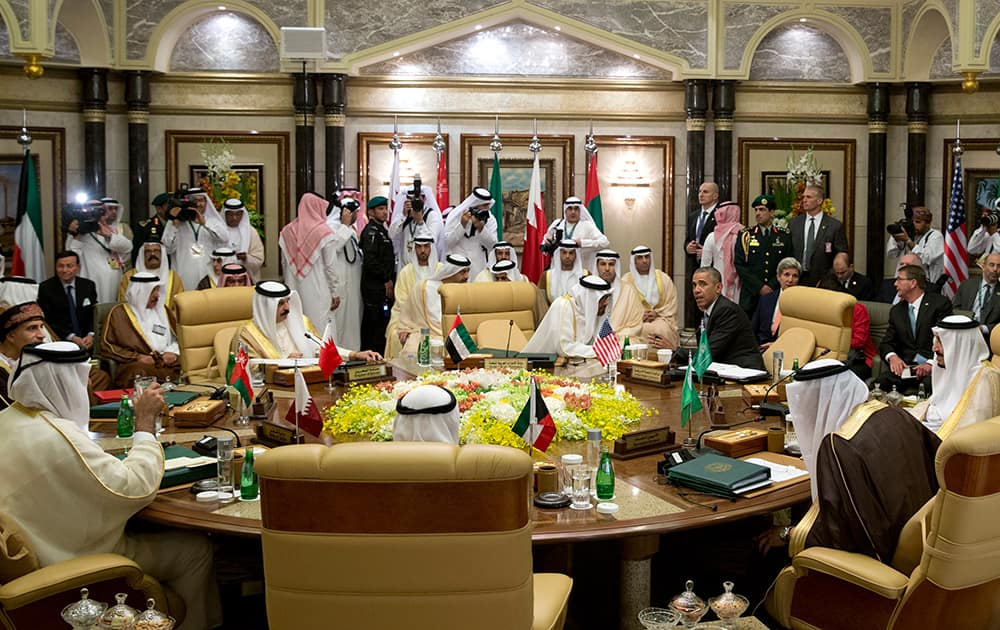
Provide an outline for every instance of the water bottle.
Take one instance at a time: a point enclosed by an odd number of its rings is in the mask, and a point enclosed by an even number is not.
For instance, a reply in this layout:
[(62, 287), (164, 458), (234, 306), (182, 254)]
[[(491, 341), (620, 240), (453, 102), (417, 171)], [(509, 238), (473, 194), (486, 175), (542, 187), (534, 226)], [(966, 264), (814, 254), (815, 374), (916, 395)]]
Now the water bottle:
[(792, 371), (792, 375), (789, 376), (788, 381), (789, 383), (794, 382), (795, 378), (795, 374), (799, 371), (799, 362), (797, 358), (794, 358), (793, 361)]
[(927, 397), (926, 390), (924, 384), (920, 382), (918, 389), (917, 396), (918, 400), (924, 401)]
[(614, 473), (609, 451), (607, 446), (602, 446), (601, 450), (600, 463), (596, 475), (596, 480), (597, 496), (598, 500), (611, 500), (614, 496), (614, 488), (615, 484)]
[(418, 347), (417, 358), (417, 365), (423, 367), (429, 367), (431, 363), (430, 358), (430, 347), (429, 328), (421, 328), (420, 332), (421, 336), (421, 340)]
[(131, 400), (127, 395), (123, 394), (121, 399), (120, 406), (117, 418), (117, 430), (116, 434), (118, 438), (128, 438), (133, 436), (134, 432), (134, 417)]
[(244, 501), (257, 499), (259, 492), (258, 478), (254, 469), (253, 456), (253, 447), (251, 446), (246, 448), (245, 455), (241, 470), (240, 497)]
[(772, 384), (776, 383), (780, 380), (783, 367), (783, 352), (777, 349), (772, 356)]
[(624, 341), (622, 356), (622, 360), (632, 360), (632, 351), (630, 347), (630, 341), (628, 336), (625, 336)]

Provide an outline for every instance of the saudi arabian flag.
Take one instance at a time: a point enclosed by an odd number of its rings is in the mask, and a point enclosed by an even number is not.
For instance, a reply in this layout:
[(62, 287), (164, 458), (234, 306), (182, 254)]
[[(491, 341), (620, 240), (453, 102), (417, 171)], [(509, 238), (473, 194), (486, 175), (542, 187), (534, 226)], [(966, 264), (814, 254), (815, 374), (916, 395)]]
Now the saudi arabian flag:
[(456, 365), (479, 349), (468, 332), (461, 318), (460, 314), (457, 314), (445, 343), (445, 347), (453, 361)]
[(503, 193), (501, 176), (500, 171), (500, 162), (498, 153), (494, 153), (493, 167), (489, 189), (494, 201), (491, 211), (496, 221), (497, 227), (497, 240), (503, 240)]
[(30, 151), (25, 149), (20, 176), (17, 201), (12, 268), (12, 275), (28, 277), (40, 282), (46, 279), (46, 269), (43, 255), (42, 220), (39, 184), (36, 173), (34, 161), (31, 156)]
[(227, 366), (225, 374), (226, 381), (227, 383), (231, 382), (233, 372), (235, 368), (236, 358), (234, 353), (230, 352)]
[(703, 408), (698, 393), (693, 385), (692, 374), (692, 367), (690, 363), (685, 372), (685, 376), (682, 389), (681, 402), (681, 427), (686, 426), (690, 421), (692, 416)]
[(585, 204), (596, 226), (603, 232), (603, 215), (597, 169), (598, 167), (598, 154), (595, 152), (592, 157), (588, 171), (585, 190)]
[(523, 439), (530, 445), (542, 451), (546, 451), (556, 433), (556, 426), (548, 410), (541, 393), (536, 386), (533, 376), (530, 381), (529, 397), (516, 422), (512, 427), (512, 431)]
[(698, 346), (697, 352), (692, 362), (694, 370), (700, 380), (703, 375), (709, 368), (713, 361), (710, 347), (706, 330), (702, 329), (701, 335)]

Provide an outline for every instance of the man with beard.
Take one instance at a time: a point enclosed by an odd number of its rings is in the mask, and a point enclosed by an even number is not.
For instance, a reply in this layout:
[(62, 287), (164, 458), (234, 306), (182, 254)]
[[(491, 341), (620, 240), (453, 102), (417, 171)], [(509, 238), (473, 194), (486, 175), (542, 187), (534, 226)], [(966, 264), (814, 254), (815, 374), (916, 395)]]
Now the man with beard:
[(544, 272), (540, 280), (539, 287), (544, 293), (550, 304), (566, 293), (575, 286), (584, 273), (580, 255), (580, 246), (573, 239), (563, 239), (554, 253), (558, 258), (558, 262), (553, 261), (552, 267)]
[(213, 273), (210, 256), (211, 252), (218, 247), (224, 246), (226, 242), (224, 235), (228, 232), (225, 223), (209, 197), (206, 193), (197, 188), (190, 188), (177, 194), (194, 204), (194, 208), (182, 213), (182, 209), (177, 206), (168, 209), (167, 216), (168, 221), (163, 233), (162, 242), (171, 258), (171, 268), (177, 272), (185, 287), (196, 287), (205, 276)]
[[(488, 282), (493, 280), (491, 271), (493, 267), (497, 262), (511, 260), (516, 270), (518, 264), (516, 252), (508, 241), (497, 241), (488, 254), (486, 268), (475, 276), (472, 276), (470, 281), (475, 282)], [(526, 280), (518, 271), (517, 278)]]
[(390, 320), (386, 330), (386, 345), (385, 356), (391, 358), (398, 356), (402, 349), (398, 333), (400, 320), (402, 316), (403, 309), (414, 287), (429, 279), (436, 273), (440, 266), (433, 238), (428, 234), (420, 234), (414, 238), (414, 262), (409, 263), (402, 268), (398, 274), (394, 288), (394, 304), (392, 308)]
[[(97, 292), (97, 302), (115, 302), (117, 298), (117, 291), (124, 269), (129, 262), (132, 250), (132, 241), (118, 231), (118, 203), (114, 202), (103, 205), (104, 211), (97, 223), (97, 231), (84, 234), (78, 233), (79, 222), (75, 219), (68, 225), (67, 250), (78, 253), (80, 261), (80, 274), (94, 282)], [(94, 201), (89, 203), (100, 207), (101, 202)]]
[(218, 286), (223, 288), (232, 287), (245, 287), (252, 286), (253, 283), (246, 268), (242, 265), (238, 263), (229, 263), (221, 266)]
[(623, 276), (620, 301), (613, 306), (611, 318), (612, 327), (621, 335), (627, 335), (637, 343), (646, 343), (657, 349), (674, 349), (679, 342), (676, 287), (668, 275), (652, 266), (652, 250), (641, 244), (630, 251), (630, 271)]
[(429, 186), (422, 185), (419, 193), (412, 189), (401, 189), (393, 201), (393, 209), (388, 231), (397, 256), (397, 265), (400, 270), (412, 261), (414, 254), (414, 241), (417, 236), (430, 236), (434, 241), (440, 256), (444, 251), (443, 233), (444, 223), (441, 211), (438, 207), (434, 192)]
[(360, 347), (360, 333), (363, 304), (361, 298), (362, 254), (354, 226), (360, 206), (355, 199), (345, 199), (339, 206), (331, 204), (327, 211), (331, 216), (336, 215), (336, 220), (332, 223), (335, 260), (334, 265), (332, 311), (331, 317), (334, 325), (336, 343), (355, 348)]
[(126, 388), (130, 386), (137, 375), (153, 376), (159, 379), (176, 379), (180, 374), (179, 348), (173, 329), (173, 324), (160, 298), (159, 276), (146, 272), (140, 272), (132, 275), (124, 304), (115, 305), (106, 319), (102, 335), (103, 351), (118, 364), (115, 382), (118, 387)]
[(421, 329), (428, 329), (431, 340), (442, 340), (441, 299), (438, 289), (444, 283), (467, 283), (471, 264), (467, 257), (457, 254), (448, 254), (438, 269), (430, 278), (414, 285), (403, 308), (399, 322), (398, 337), (404, 354), (411, 352), (415, 354), (421, 339)]
[(212, 256), (211, 260), (212, 268), (212, 272), (201, 279), (197, 286), (197, 290), (204, 290), (220, 286), (222, 266), (237, 262), (236, 251), (228, 247), (218, 247), (212, 251)]
[(334, 278), (336, 259), (334, 232), (327, 224), (326, 210), (329, 204), (325, 199), (313, 193), (304, 193), (300, 199), (297, 211), (297, 218), (282, 229), (279, 236), (279, 247), (282, 253), (285, 284), (302, 294), (310, 297), (305, 307), (305, 314), (311, 319), (322, 324), (326, 322), (334, 305)]
[(575, 242), (579, 250), (578, 254), (581, 260), (581, 267), (588, 270), (593, 266), (595, 254), (597, 250), (608, 247), (609, 241), (597, 226), (585, 205), (578, 197), (572, 196), (565, 199), (563, 205), (564, 214), (561, 219), (554, 221), (546, 232), (543, 240), (547, 245), (568, 240)]
[(222, 239), (226, 245), (236, 252), (237, 261), (245, 266), (254, 282), (260, 279), (260, 272), (265, 260), (265, 252), (263, 244), (257, 231), (250, 223), (249, 213), (241, 200), (237, 198), (225, 200), (223, 211), (226, 228)]
[(159, 241), (149, 241), (142, 244), (141, 255), (135, 260), (135, 268), (125, 273), (119, 285), (117, 301), (121, 302), (125, 300), (125, 295), (132, 276), (136, 273), (142, 272), (151, 273), (158, 276), (161, 295), (164, 299), (164, 306), (169, 308), (175, 295), (185, 290), (183, 283), (178, 274), (169, 268), (169, 263), (166, 257), (166, 250)]
[(484, 188), (476, 187), (468, 197), (450, 212), (444, 230), (445, 249), (449, 252), (466, 256), (471, 261), (470, 278), (476, 278), (486, 267), (489, 252), (497, 241), (497, 223), (490, 211), (495, 202), (490, 192)]
[(363, 309), (361, 325), (361, 348), (367, 350), (383, 350), (386, 344), (386, 329), (389, 318), (389, 311), (394, 302), (395, 270), (395, 255), (392, 241), (385, 226), (388, 215), (388, 200), (383, 196), (376, 196), (369, 200), (367, 207), (368, 222), (361, 233), (361, 247), (363, 256), (361, 282), (361, 295), (363, 303)]

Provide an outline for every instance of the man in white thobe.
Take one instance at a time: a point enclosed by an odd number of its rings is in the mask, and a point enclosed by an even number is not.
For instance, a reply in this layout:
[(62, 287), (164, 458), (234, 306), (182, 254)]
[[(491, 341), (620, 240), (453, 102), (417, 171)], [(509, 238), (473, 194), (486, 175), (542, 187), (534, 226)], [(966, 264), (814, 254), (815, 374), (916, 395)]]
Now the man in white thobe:
[(652, 252), (649, 247), (641, 245), (632, 249), (630, 254), (630, 271), (622, 278), (623, 288), (619, 302), (614, 305), (611, 318), (612, 327), (621, 335), (629, 335), (632, 341), (643, 343), (662, 349), (674, 349), (679, 341), (677, 321), (677, 302), (675, 286), (668, 275), (652, 266)]
[(336, 343), (355, 348), (360, 347), (361, 340), (360, 333), (363, 304), (361, 297), (361, 280), (363, 261), (361, 249), (354, 226), (360, 207), (356, 200), (349, 198), (330, 208), (330, 215), (337, 218), (332, 223), (328, 220), (334, 234), (334, 253), (335, 253), (332, 321), (334, 322)]
[(565, 199), (563, 206), (563, 217), (555, 221), (549, 227), (544, 237), (544, 243), (556, 243), (564, 239), (574, 240), (580, 248), (583, 268), (588, 269), (592, 268), (597, 250), (608, 247), (610, 240), (600, 231), (586, 207), (578, 197), (572, 196)]
[(240, 199), (227, 199), (224, 204), (223, 211), (226, 229), (223, 235), (223, 240), (227, 246), (235, 251), (237, 260), (246, 267), (253, 281), (258, 281), (265, 258), (265, 249), (259, 234), (255, 228), (251, 225), (248, 211)]
[(158, 240), (144, 242), (135, 263), (135, 268), (125, 273), (119, 285), (117, 301), (121, 302), (125, 300), (125, 295), (132, 275), (143, 272), (156, 274), (160, 281), (160, 292), (164, 299), (164, 305), (169, 307), (174, 295), (185, 290), (183, 283), (178, 274), (170, 269), (168, 257), (166, 250)]
[(449, 213), (444, 230), (445, 249), (449, 252), (466, 256), (471, 261), (470, 278), (475, 278), (486, 268), (488, 256), (497, 240), (497, 223), (490, 211), (495, 202), (490, 192), (486, 188), (476, 187), (469, 196)]
[(413, 259), (414, 239), (421, 235), (428, 235), (433, 238), (440, 257), (445, 251), (443, 235), (444, 229), (444, 222), (432, 188), (422, 185), (418, 200), (416, 193), (412, 188), (400, 190), (393, 201), (392, 211), (388, 231), (397, 255), (397, 265), (400, 270)]
[(583, 268), (577, 242), (571, 239), (563, 239), (555, 252), (552, 267), (543, 274), (539, 287), (543, 289), (550, 304), (565, 294), (578, 283), (579, 279), (584, 276)]
[(336, 244), (333, 230), (328, 226), (326, 210), (330, 203), (315, 193), (306, 193), (300, 199), (296, 219), (282, 229), (279, 236), (279, 246), (282, 252), (285, 283), (301, 295), (310, 296), (305, 308), (305, 313), (313, 322), (325, 323), (334, 307)]
[[(475, 276), (470, 276), (472, 282), (487, 282), (492, 281), (492, 273), (490, 271), (497, 262), (508, 260), (512, 261), (516, 269), (518, 266), (517, 254), (510, 242), (506, 241), (498, 241), (493, 246), (489, 253), (487, 260), (486, 268)], [(522, 277), (518, 271), (518, 276), (523, 280), (527, 279)]]
[(458, 254), (448, 254), (435, 273), (428, 279), (414, 286), (401, 314), (398, 327), (398, 337), (404, 354), (411, 352), (415, 354), (421, 339), (421, 329), (428, 329), (431, 340), (442, 340), (441, 305), (441, 297), (437, 290), (444, 283), (463, 283), (468, 281), (471, 263), (466, 256)]
[[(117, 204), (104, 205), (104, 211), (97, 223), (97, 231), (84, 234), (77, 231), (79, 225), (76, 219), (69, 224), (66, 249), (77, 253), (80, 260), (80, 275), (93, 281), (96, 287), (98, 302), (116, 302), (118, 288), (124, 269), (130, 260), (132, 248), (132, 240), (119, 232), (117, 222)], [(100, 201), (87, 202), (101, 206)]]
[(437, 258), (437, 251), (434, 245), (434, 240), (429, 234), (417, 235), (414, 241), (414, 260), (403, 267), (397, 275), (394, 290), (395, 298), (386, 332), (386, 344), (385, 357), (393, 358), (399, 355), (402, 348), (397, 332), (403, 308), (408, 300), (414, 286), (430, 278), (438, 269), (440, 265)]
[(226, 230), (225, 223), (208, 195), (199, 189), (193, 188), (181, 192), (177, 198), (183, 202), (195, 205), (183, 209), (177, 206), (168, 209), (167, 215), (168, 221), (163, 233), (162, 242), (171, 258), (171, 268), (177, 272), (186, 288), (195, 288), (206, 275), (212, 274), (212, 263), (210, 255), (215, 248), (224, 246)]

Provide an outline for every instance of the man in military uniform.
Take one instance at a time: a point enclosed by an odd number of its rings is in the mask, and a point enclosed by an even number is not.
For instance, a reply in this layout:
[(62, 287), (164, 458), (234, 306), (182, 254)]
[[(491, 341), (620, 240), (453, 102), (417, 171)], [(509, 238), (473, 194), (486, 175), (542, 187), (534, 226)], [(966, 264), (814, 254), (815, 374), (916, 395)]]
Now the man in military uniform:
[(169, 198), (168, 193), (161, 193), (153, 199), (151, 204), (156, 211), (147, 218), (137, 221), (132, 230), (133, 234), (132, 265), (135, 266), (137, 257), (143, 250), (143, 245), (148, 242), (160, 242), (165, 224), (165, 215)]
[(361, 234), (361, 249), (363, 257), (361, 283), (363, 306), (361, 329), (361, 349), (381, 352), (386, 344), (385, 333), (394, 299), (395, 261), (394, 247), (385, 225), (388, 214), (388, 201), (386, 197), (376, 195), (366, 205), (368, 221)]
[(776, 205), (774, 198), (769, 195), (760, 195), (754, 199), (752, 206), (755, 214), (756, 225), (740, 231), (734, 254), (734, 265), (742, 283), (740, 298), (740, 305), (745, 312), (752, 314), (755, 310), (760, 297), (778, 289), (776, 269), (779, 261), (792, 255), (792, 242), (789, 232), (785, 229), (776, 227), (773, 222)]

